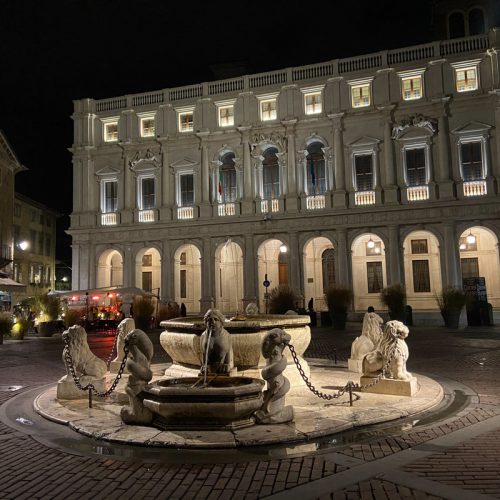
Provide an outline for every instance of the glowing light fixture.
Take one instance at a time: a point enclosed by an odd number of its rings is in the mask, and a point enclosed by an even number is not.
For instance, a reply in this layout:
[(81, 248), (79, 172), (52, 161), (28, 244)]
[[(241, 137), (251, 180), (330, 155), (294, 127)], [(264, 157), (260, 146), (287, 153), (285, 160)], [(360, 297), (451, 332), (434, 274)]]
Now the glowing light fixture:
[(280, 248), (280, 253), (287, 253), (287, 246), (285, 244), (281, 244), (279, 250)]
[(18, 245), (20, 249), (24, 251), (29, 247), (29, 243), (25, 240), (21, 241)]
[(377, 254), (380, 254), (381, 252), (381, 248), (379, 247), (375, 247), (374, 251), (376, 255)]
[(71, 299), (72, 301), (76, 301), (77, 300), (77, 296), (72, 296)]
[(475, 235), (472, 234), (471, 229), (469, 235), (467, 235), (466, 240), (468, 244), (472, 244), (476, 243), (476, 239)]
[(375, 243), (372, 239), (370, 235), (370, 238), (367, 243), (367, 248), (372, 249), (375, 247)]
[(94, 296), (92, 296), (92, 300), (97, 301), (100, 299), (100, 296), (96, 295)]
[(461, 250), (465, 250), (466, 249), (466, 245), (465, 243), (461, 243), (459, 246), (460, 251)]

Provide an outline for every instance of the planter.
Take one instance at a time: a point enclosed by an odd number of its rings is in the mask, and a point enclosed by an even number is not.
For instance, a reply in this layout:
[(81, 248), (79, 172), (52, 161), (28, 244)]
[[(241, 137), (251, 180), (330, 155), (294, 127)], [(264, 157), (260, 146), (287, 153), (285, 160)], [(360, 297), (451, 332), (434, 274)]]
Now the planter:
[(441, 311), (441, 314), (443, 318), (446, 327), (449, 328), (454, 329), (458, 329), (459, 327), (459, 323), (461, 312), (460, 310), (455, 310), (451, 311), (447, 311), (445, 312)]
[(345, 330), (346, 325), (347, 313), (332, 313), (331, 315), (332, 325), (334, 330)]
[(58, 321), (48, 321), (46, 322), (40, 322), (38, 325), (38, 336), (41, 337), (50, 337), (57, 331), (58, 325)]

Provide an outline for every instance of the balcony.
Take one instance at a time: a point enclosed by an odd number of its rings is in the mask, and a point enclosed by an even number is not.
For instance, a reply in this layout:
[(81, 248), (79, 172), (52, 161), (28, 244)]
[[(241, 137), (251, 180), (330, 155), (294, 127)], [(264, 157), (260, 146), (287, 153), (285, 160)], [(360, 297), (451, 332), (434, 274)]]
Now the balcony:
[(325, 196), (323, 195), (317, 195), (313, 196), (307, 196), (306, 201), (306, 206), (307, 210), (311, 210), (324, 209), (326, 205)]
[(421, 201), (429, 199), (429, 189), (427, 185), (423, 186), (417, 186), (407, 187), (407, 198), (409, 202)]
[(154, 222), (155, 220), (155, 211), (150, 209), (146, 210), (143, 210), (139, 211), (138, 215), (138, 219), (140, 223), (147, 223)]
[(483, 196), (487, 194), (487, 188), (485, 180), (478, 180), (474, 181), (467, 181), (463, 183), (464, 197), (472, 197)]
[(280, 211), (279, 203), (279, 199), (272, 199), (270, 200), (261, 200), (261, 213), (266, 213), (270, 212), (275, 213)]
[(194, 217), (194, 213), (193, 206), (187, 206), (185, 207), (178, 207), (177, 212), (177, 219), (182, 220), (193, 219)]
[(104, 226), (110, 226), (117, 225), (117, 215), (116, 211), (111, 213), (102, 213), (101, 216), (101, 225)]
[(236, 213), (236, 208), (235, 203), (223, 203), (218, 205), (218, 216), (234, 216)]
[(359, 206), (370, 205), (371, 205), (375, 204), (375, 191), (359, 191), (355, 193), (355, 204)]

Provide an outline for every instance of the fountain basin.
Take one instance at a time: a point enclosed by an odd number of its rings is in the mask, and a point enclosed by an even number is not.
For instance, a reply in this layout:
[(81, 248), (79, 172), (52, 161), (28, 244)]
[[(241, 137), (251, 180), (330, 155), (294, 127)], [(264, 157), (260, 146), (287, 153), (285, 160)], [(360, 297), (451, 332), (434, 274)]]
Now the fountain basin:
[(203, 387), (203, 380), (199, 377), (187, 377), (179, 379), (162, 379), (148, 386), (142, 391), (144, 406), (152, 411), (155, 415), (153, 422), (154, 426), (161, 429), (187, 429), (191, 428), (212, 430), (219, 429), (235, 429), (247, 427), (254, 424), (253, 413), (262, 407), (264, 381), (247, 377), (235, 377), (219, 376), (209, 382), (209, 386)]
[[(239, 375), (257, 378), (261, 378), (260, 371), (266, 364), (266, 360), (262, 355), (261, 349), (262, 341), (269, 331), (274, 328), (281, 328), (292, 337), (290, 342), (295, 348), (299, 360), (306, 375), (309, 376), (309, 368), (307, 362), (302, 357), (310, 342), (311, 336), (309, 325), (311, 317), (303, 315), (258, 315), (254, 316), (246, 316), (225, 323), (224, 327), (231, 335), (231, 340), (234, 356), (234, 363)], [(165, 372), (165, 377), (192, 377), (198, 374), (202, 356), (200, 337), (205, 328), (203, 317), (182, 317), (161, 322), (161, 326), (165, 329), (160, 336), (160, 342), (163, 348), (172, 359), (173, 363)], [(294, 364), (289, 350), (285, 349), (283, 354), (287, 359), (287, 367), (283, 373), (290, 381), (292, 388), (305, 386)]]

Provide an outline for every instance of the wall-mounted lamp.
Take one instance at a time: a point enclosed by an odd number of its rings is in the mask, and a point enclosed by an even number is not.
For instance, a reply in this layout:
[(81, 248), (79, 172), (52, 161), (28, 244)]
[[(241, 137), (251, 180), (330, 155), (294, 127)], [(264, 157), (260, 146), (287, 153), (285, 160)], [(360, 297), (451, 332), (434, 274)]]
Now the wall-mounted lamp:
[(285, 244), (281, 244), (279, 248), (281, 254), (282, 253), (286, 253), (287, 251), (287, 246)]
[(472, 244), (476, 243), (476, 237), (472, 233), (470, 228), (470, 232), (467, 236), (466, 239), (467, 243), (472, 245)]

